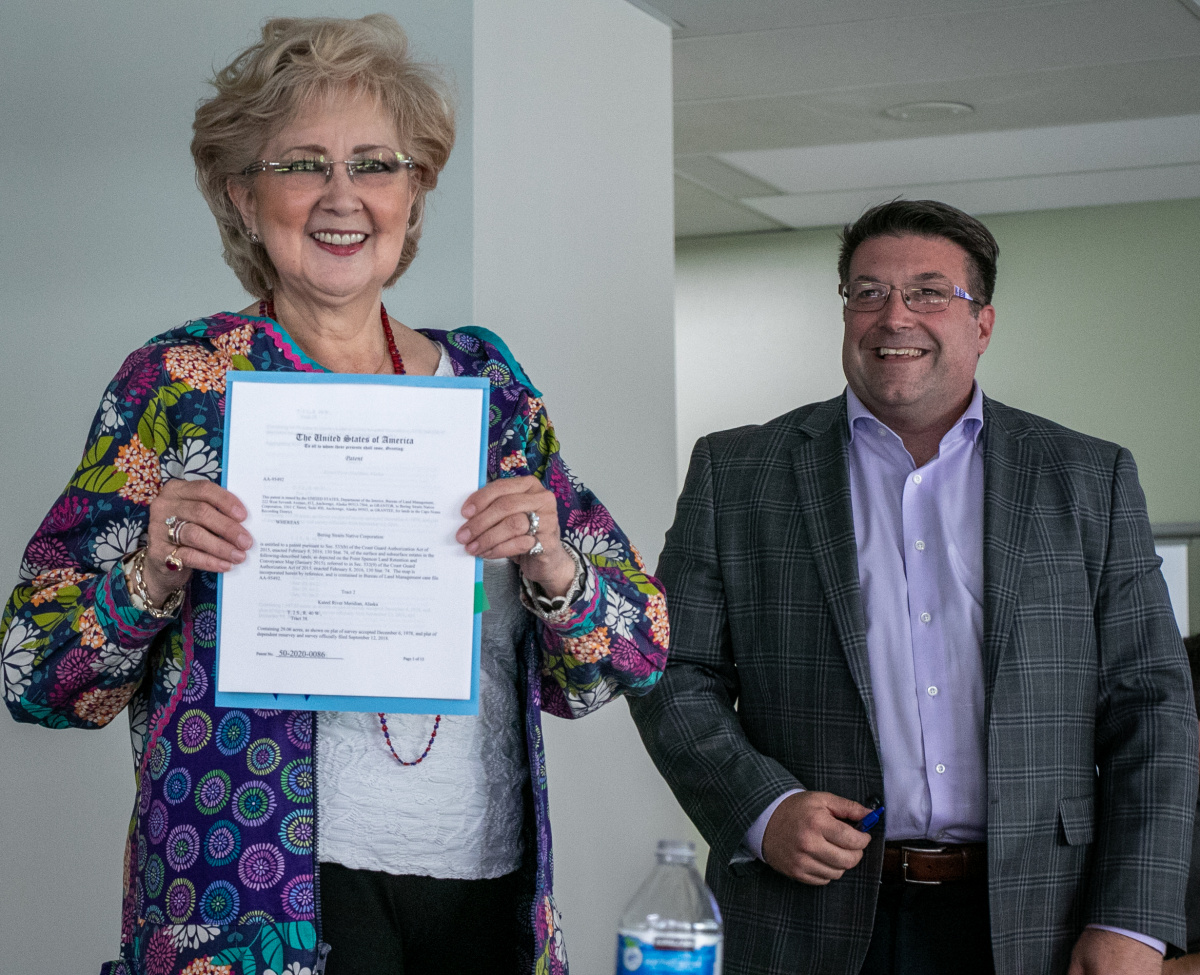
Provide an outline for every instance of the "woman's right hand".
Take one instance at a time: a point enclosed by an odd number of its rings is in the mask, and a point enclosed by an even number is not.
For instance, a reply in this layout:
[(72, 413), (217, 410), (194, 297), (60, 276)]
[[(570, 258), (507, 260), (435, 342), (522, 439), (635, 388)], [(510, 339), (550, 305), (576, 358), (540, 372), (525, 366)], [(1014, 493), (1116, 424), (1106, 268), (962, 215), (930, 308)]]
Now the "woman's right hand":
[[(161, 606), (171, 593), (188, 583), (192, 570), (224, 572), (243, 561), (254, 540), (242, 525), (248, 514), (236, 496), (211, 481), (174, 479), (166, 482), (158, 495), (150, 504), (147, 549), (143, 573), (146, 588), (154, 605)], [(177, 532), (178, 546), (170, 540), (167, 519), (172, 516), (184, 525)], [(166, 560), (173, 553), (184, 564), (182, 569), (173, 572)]]

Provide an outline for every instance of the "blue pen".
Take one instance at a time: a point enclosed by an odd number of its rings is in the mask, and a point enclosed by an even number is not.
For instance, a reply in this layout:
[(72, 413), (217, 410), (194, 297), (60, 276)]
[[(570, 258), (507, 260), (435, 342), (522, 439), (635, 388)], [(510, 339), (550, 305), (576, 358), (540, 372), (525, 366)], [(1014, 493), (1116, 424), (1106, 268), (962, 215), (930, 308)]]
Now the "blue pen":
[(885, 807), (881, 804), (875, 808), (865, 817), (859, 822), (857, 827), (860, 831), (867, 832), (877, 823), (885, 811)]

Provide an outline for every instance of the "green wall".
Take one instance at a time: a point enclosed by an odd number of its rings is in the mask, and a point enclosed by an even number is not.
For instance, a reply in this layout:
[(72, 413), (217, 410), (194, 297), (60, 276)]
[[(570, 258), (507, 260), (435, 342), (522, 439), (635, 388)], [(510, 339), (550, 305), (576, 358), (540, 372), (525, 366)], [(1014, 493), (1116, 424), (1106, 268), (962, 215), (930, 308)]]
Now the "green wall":
[(996, 296), (997, 324), (991, 346), (981, 361), (979, 381), (990, 395), (1082, 431), (1129, 446), (1137, 460), (1153, 523), (1200, 521), (1200, 200), (1000, 215), (984, 219), (1002, 247)]

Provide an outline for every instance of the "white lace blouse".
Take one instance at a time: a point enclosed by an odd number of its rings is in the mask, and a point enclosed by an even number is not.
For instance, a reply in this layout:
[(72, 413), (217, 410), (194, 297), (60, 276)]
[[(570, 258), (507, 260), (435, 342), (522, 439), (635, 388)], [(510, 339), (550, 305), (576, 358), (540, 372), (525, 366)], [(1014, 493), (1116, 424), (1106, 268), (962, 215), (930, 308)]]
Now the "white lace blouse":
[[(487, 560), (484, 567), (484, 581), (490, 608), (483, 616), (479, 716), (444, 715), (429, 755), (417, 766), (402, 766), (391, 756), (376, 713), (335, 712), (318, 715), (318, 849), (320, 859), (359, 869), (462, 879), (495, 878), (513, 871), (520, 865), (524, 786), (529, 775), (518, 686), (517, 642), (526, 612), (518, 597), (518, 568), (507, 560)], [(428, 743), (435, 716), (388, 714), (388, 730), (397, 753), (407, 762), (417, 759)]]
[[(495, 878), (518, 868), (522, 853), (523, 795), (529, 772), (518, 684), (517, 642), (525, 622), (518, 567), (506, 559), (484, 561), (484, 583), (490, 609), (483, 614), (478, 716), (442, 716), (435, 742), (425, 760), (414, 766), (401, 766), (390, 753), (376, 713), (332, 712), (318, 715), (317, 752), (318, 792), (318, 858), (358, 869), (462, 879)], [(388, 731), (397, 753), (406, 761), (416, 760), (427, 746), (435, 716), (388, 714)], [(444, 350), (435, 376), (453, 375), (450, 361)]]

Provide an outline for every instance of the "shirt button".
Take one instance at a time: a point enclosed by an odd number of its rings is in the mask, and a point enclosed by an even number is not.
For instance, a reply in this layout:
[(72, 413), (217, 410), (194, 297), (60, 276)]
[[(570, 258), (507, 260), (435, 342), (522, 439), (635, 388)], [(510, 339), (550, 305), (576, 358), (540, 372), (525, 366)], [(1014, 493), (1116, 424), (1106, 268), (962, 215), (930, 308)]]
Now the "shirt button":
[(923, 612), (920, 616), (920, 620), (924, 623), (929, 623), (931, 620), (931, 614), (927, 612)]
[(918, 474), (914, 474), (912, 479), (914, 484), (920, 484), (922, 481), (922, 475)]
[(927, 693), (931, 696), (936, 696), (938, 693), (938, 688), (935, 686), (929, 686), (927, 689)]
[(938, 774), (943, 774), (946, 770), (945, 766), (940, 763), (936, 765), (935, 770)]
[(923, 540), (917, 540), (915, 543), (915, 548), (919, 551), (923, 551), (926, 547)]

